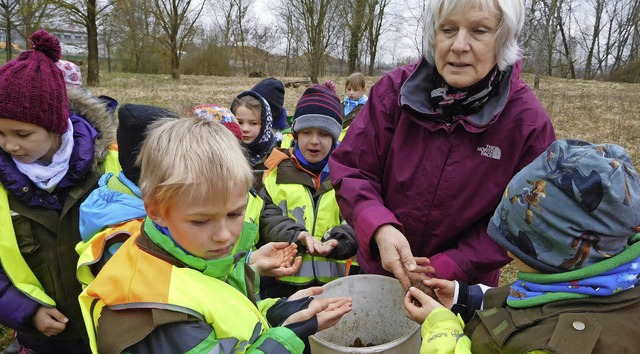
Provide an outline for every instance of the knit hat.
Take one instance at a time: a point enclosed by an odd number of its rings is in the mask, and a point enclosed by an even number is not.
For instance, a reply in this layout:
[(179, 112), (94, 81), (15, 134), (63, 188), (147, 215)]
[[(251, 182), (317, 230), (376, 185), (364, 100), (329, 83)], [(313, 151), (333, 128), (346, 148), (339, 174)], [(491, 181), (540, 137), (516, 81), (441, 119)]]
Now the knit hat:
[(140, 168), (135, 164), (148, 127), (152, 123), (162, 118), (178, 118), (177, 114), (164, 108), (153, 106), (134, 104), (123, 104), (118, 111), (119, 123), (117, 131), (117, 139), (119, 155), (119, 162), (126, 177), (137, 185), (140, 177)]
[(336, 86), (332, 82), (328, 81), (320, 85), (310, 85), (304, 92), (299, 100), (295, 110), (292, 131), (295, 134), (304, 129), (311, 128), (317, 128), (328, 132), (336, 142), (342, 130), (342, 108), (338, 97), (335, 91), (330, 88), (332, 83), (334, 88)]
[(214, 104), (204, 104), (195, 107), (191, 110), (191, 114), (194, 116), (200, 117), (206, 120), (214, 120), (219, 122), (230, 130), (238, 139), (238, 140), (242, 140), (242, 128), (241, 128), (232, 112), (228, 109)]
[(629, 157), (622, 147), (612, 144), (595, 144), (574, 140), (557, 140), (547, 150), (512, 178), (489, 224), (488, 231), (490, 237), (526, 264), (543, 273), (558, 273), (586, 267), (622, 252), (640, 230), (640, 178)]
[(261, 80), (250, 90), (257, 93), (267, 101), (270, 107), (273, 119), (273, 128), (279, 130), (289, 127), (286, 121), (286, 111), (283, 106), (284, 104), (285, 91), (284, 84), (279, 80), (273, 77), (272, 77)]
[(63, 73), (63, 77), (65, 82), (68, 87), (75, 87), (77, 88), (82, 86), (82, 77), (81, 70), (79, 66), (69, 61), (65, 60), (57, 60), (56, 65), (61, 72)]
[(0, 117), (37, 125), (57, 134), (62, 134), (67, 131), (69, 114), (66, 89), (62, 73), (54, 64), (61, 58), (61, 47), (58, 39), (43, 30), (39, 30), (30, 37), (33, 49), (21, 53), (17, 59), (8, 62), (0, 68)]

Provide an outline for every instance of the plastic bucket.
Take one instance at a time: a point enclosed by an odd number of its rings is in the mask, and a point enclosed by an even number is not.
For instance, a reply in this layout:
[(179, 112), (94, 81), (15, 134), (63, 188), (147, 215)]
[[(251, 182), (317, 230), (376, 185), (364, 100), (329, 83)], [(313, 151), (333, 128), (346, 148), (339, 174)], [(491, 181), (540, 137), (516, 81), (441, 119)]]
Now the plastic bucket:
[[(395, 278), (379, 275), (364, 274), (349, 276), (335, 280), (325, 285), (323, 294), (317, 297), (351, 296), (353, 300), (352, 311), (346, 315), (334, 326), (309, 337), (311, 354), (364, 353), (415, 354), (419, 353), (421, 343), (420, 332), (420, 326), (405, 316), (403, 302), (405, 293), (400, 284)], [(361, 347), (353, 347), (358, 337), (364, 345), (373, 344), (373, 346)]]

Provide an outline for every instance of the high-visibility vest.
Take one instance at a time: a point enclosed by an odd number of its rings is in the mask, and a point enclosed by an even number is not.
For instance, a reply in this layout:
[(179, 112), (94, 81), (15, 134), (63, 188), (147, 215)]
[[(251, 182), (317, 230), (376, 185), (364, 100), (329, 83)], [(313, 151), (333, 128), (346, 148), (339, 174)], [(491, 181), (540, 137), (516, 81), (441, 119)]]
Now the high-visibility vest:
[[(265, 187), (273, 201), (277, 205), (291, 218), (306, 228), (312, 236), (319, 240), (332, 228), (341, 224), (342, 219), (333, 189), (319, 196), (315, 204), (310, 191), (306, 186), (299, 184), (292, 184), (276, 183), (278, 167), (273, 170), (269, 173), (264, 182)], [(328, 259), (323, 257), (304, 254), (302, 260), (302, 266), (296, 275), (280, 277), (280, 281), (301, 285), (307, 284), (315, 280), (325, 283), (337, 278), (345, 276), (347, 272), (347, 261)]]
[(13, 285), (20, 291), (44, 306), (51, 307), (56, 307), (55, 301), (44, 291), (43, 287), (26, 262), (19, 249), (11, 216), (7, 192), (5, 188), (0, 185), (0, 229), (2, 232), (0, 239), (0, 263)]
[[(260, 215), (262, 214), (264, 207), (264, 200), (258, 195), (251, 191), (247, 192), (247, 208), (246, 206), (244, 221), (253, 224), (259, 228)], [(259, 240), (259, 235), (257, 232), (253, 245), (253, 249), (254, 249)]]
[[(2, 230), (2, 237), (0, 237), (0, 263), (14, 286), (21, 292), (43, 305), (50, 307), (55, 307), (56, 303), (44, 290), (41, 284), (28, 265), (20, 252), (14, 230), (6, 189), (0, 185), (0, 230)], [(99, 165), (100, 171), (113, 172), (119, 172), (121, 168), (119, 163), (117, 147), (111, 146), (108, 151), (103, 162)]]
[(79, 254), (79, 258), (76, 273), (77, 278), (84, 288), (95, 278), (92, 268), (93, 265), (101, 261), (106, 255), (106, 251), (111, 244), (116, 243), (122, 243), (132, 235), (139, 232), (144, 218), (139, 219), (135, 219), (111, 226), (104, 229), (93, 236), (89, 240), (80, 242), (76, 245), (75, 250)]
[(99, 274), (79, 296), (79, 300), (93, 353), (98, 353), (98, 348), (96, 335), (98, 322), (102, 309), (106, 306), (113, 310), (119, 310), (150, 307), (181, 312), (194, 316), (212, 326), (221, 348), (229, 346), (239, 353), (244, 353), (243, 348), (254, 342), (258, 336), (269, 328), (269, 324), (256, 306), (241, 292), (225, 282), (206, 275), (194, 269), (186, 267), (177, 267), (140, 249), (136, 243), (136, 239), (141, 236), (139, 231), (128, 239), (103, 268)]

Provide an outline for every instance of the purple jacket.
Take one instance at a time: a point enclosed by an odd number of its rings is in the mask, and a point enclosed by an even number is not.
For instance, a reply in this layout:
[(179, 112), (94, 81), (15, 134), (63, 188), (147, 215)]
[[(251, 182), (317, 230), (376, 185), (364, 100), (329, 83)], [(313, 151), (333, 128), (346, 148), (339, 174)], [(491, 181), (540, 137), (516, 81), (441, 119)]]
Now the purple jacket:
[(387, 224), (395, 225), (407, 238), (415, 256), (428, 256), (439, 278), (462, 280), (469, 283), (482, 282), (489, 285), (497, 285), (500, 267), (509, 262), (506, 252), (487, 236), (488, 221), (511, 177), (541, 153), (555, 138), (553, 127), (543, 107), (525, 83), (520, 80), (521, 63), (517, 63), (503, 79), (496, 95), (490, 99), (479, 113), (466, 117), (457, 117), (449, 125), (430, 106), (429, 95), (432, 89), (433, 66), (424, 60), (396, 69), (386, 74), (371, 88), (369, 99), (352, 124), (338, 148), (333, 152), (329, 161), (332, 182), (336, 189), (338, 203), (347, 222), (355, 228), (359, 243), (358, 262), (366, 273), (391, 274), (383, 270), (373, 236), (378, 227)]

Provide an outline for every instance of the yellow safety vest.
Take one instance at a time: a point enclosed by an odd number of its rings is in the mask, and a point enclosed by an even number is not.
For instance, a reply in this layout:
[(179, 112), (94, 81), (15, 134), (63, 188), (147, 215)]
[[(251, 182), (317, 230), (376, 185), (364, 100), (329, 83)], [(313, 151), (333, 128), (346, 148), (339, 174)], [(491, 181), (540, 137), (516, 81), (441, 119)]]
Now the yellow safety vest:
[(294, 142), (293, 134), (289, 133), (285, 134), (283, 134), (283, 138), (280, 144), (280, 148), (287, 149), (291, 147), (293, 147), (293, 140)]
[(20, 291), (44, 306), (51, 307), (55, 307), (56, 303), (44, 290), (41, 284), (28, 265), (20, 252), (14, 230), (6, 189), (0, 185), (0, 229), (2, 232), (0, 239), (0, 263), (14, 286)]
[(132, 220), (108, 227), (99, 232), (86, 241), (82, 241), (77, 244), (75, 249), (79, 256), (78, 264), (76, 274), (77, 279), (82, 284), (83, 290), (92, 281), (95, 279), (91, 266), (102, 260), (104, 256), (104, 252), (113, 242), (123, 242), (133, 234), (139, 233), (144, 218)]
[[(0, 185), (0, 230), (2, 230), (2, 237), (0, 237), (0, 263), (14, 286), (20, 291), (44, 306), (55, 307), (56, 303), (44, 290), (41, 284), (28, 265), (20, 252), (14, 230), (6, 189)], [(118, 152), (111, 147), (108, 151), (104, 162), (100, 165), (100, 169), (110, 171), (113, 169), (121, 170), (118, 158)]]
[[(264, 184), (267, 191), (275, 204), (285, 211), (290, 218), (303, 225), (316, 239), (321, 240), (327, 231), (343, 222), (338, 205), (335, 198), (335, 190), (330, 190), (318, 197), (318, 201), (315, 205), (313, 197), (306, 186), (299, 184), (276, 184), (278, 166), (265, 179)], [(304, 254), (301, 269), (295, 275), (278, 278), (282, 281), (299, 285), (307, 284), (316, 279), (322, 283), (326, 283), (334, 279), (345, 276), (347, 272), (347, 261), (328, 259), (323, 257)]]
[(238, 353), (245, 353), (243, 348), (257, 339), (256, 333), (263, 333), (269, 328), (269, 324), (256, 306), (240, 291), (222, 281), (204, 274), (194, 269), (186, 267), (179, 268), (148, 253), (139, 248), (135, 241), (140, 235), (139, 231), (126, 241), (79, 297), (80, 304), (90, 340), (91, 349), (94, 353), (98, 353), (97, 334), (98, 320), (104, 306), (117, 310), (152, 307), (185, 313), (196, 317), (212, 326), (221, 345), (233, 345)]
[[(255, 225), (259, 228), (260, 215), (262, 214), (264, 207), (264, 201), (259, 195), (255, 194), (250, 191), (247, 195), (247, 208), (246, 206), (244, 221)], [(259, 242), (259, 235), (257, 232), (255, 239), (253, 242), (253, 249), (256, 249), (255, 245)]]

